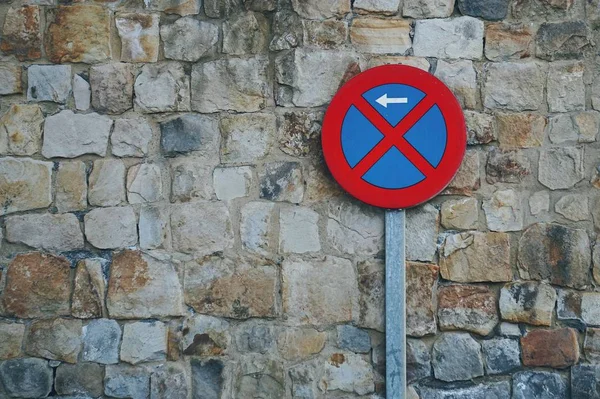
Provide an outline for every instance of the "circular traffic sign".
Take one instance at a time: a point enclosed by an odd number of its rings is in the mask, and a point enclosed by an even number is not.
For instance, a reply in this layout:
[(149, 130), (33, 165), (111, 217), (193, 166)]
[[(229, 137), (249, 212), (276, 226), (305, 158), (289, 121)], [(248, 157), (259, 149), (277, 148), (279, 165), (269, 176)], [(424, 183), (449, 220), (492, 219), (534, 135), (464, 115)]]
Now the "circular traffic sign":
[(432, 75), (419, 69), (403, 65), (386, 65), (370, 69), (357, 75), (342, 87), (334, 97), (325, 115), (322, 131), (322, 143), (325, 160), (334, 178), (348, 193), (364, 202), (377, 207), (396, 209), (409, 208), (425, 202), (440, 193), (450, 182), (460, 167), (466, 148), (466, 128), (461, 106), (450, 90), (439, 80)]

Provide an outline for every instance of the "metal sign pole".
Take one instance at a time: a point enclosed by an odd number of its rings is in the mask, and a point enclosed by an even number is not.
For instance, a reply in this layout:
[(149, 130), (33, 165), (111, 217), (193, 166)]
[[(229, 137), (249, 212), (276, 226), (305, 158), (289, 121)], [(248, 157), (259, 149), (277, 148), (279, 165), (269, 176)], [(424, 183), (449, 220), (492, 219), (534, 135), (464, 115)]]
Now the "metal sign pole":
[(405, 210), (387, 210), (385, 217), (386, 234), (385, 239), (385, 276), (385, 294), (386, 336), (386, 399), (406, 399), (406, 346), (405, 327), (406, 313), (405, 290)]

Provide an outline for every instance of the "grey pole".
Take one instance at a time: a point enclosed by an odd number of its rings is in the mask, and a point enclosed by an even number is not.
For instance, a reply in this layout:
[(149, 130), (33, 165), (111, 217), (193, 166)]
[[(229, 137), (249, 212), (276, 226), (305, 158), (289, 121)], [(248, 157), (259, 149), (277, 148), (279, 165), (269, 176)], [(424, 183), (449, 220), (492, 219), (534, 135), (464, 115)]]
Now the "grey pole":
[(386, 345), (386, 399), (406, 399), (406, 349), (405, 326), (406, 314), (405, 291), (405, 210), (387, 210), (385, 217), (386, 234), (385, 251), (385, 273), (386, 277), (385, 282)]

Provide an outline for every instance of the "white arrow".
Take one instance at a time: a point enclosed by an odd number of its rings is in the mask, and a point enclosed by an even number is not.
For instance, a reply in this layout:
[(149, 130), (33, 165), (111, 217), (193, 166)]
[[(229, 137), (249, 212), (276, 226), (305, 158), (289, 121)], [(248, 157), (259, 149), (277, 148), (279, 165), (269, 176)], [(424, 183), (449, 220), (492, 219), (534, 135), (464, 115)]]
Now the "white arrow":
[(388, 104), (404, 104), (408, 103), (408, 98), (404, 97), (396, 98), (388, 98), (387, 93), (385, 93), (375, 101), (384, 107), (387, 108)]

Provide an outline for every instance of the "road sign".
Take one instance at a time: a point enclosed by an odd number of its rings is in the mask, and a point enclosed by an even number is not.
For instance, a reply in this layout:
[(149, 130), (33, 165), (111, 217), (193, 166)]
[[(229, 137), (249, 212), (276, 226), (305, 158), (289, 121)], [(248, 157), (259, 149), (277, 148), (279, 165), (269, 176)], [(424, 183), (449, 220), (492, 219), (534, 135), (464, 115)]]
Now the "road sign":
[(334, 97), (325, 115), (322, 132), (322, 141), (325, 160), (333, 176), (346, 191), (362, 201), (374, 206), (393, 209), (404, 209), (423, 203), (441, 192), (450, 182), (460, 167), (466, 149), (466, 131), (464, 118), (460, 105), (450, 90), (439, 80), (432, 75), (417, 68), (401, 65), (387, 65), (370, 69), (356, 76), (343, 86)]

